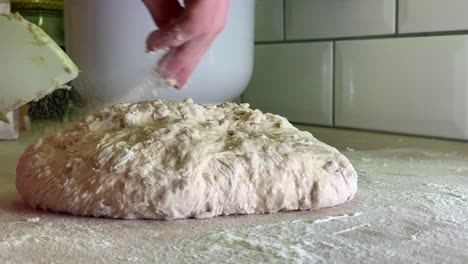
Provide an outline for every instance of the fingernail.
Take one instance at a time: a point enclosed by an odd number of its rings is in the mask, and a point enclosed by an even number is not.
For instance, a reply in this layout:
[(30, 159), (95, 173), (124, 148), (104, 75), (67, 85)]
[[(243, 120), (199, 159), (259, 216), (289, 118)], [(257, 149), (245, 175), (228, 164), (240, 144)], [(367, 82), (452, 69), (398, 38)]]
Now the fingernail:
[(145, 53), (152, 54), (150, 55), (155, 54), (156, 54), (156, 52), (152, 50), (146, 49)]
[(174, 87), (177, 87), (178, 83), (179, 82), (175, 79), (168, 79), (166, 80), (169, 84), (170, 85)]

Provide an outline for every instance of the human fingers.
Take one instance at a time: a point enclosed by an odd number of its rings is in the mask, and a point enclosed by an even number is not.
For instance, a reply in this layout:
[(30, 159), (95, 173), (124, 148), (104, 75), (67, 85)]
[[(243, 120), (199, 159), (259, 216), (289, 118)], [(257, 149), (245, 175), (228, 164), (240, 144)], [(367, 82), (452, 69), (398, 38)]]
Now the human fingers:
[(210, 37), (205, 36), (193, 39), (190, 41), (179, 47), (174, 48), (160, 61), (159, 74), (177, 88), (182, 88), (188, 81), (190, 77), (206, 53), (215, 37), (213, 36)]
[(143, 2), (147, 8), (157, 26), (161, 27), (169, 23), (173, 19), (181, 16), (184, 10), (177, 0), (143, 0)]

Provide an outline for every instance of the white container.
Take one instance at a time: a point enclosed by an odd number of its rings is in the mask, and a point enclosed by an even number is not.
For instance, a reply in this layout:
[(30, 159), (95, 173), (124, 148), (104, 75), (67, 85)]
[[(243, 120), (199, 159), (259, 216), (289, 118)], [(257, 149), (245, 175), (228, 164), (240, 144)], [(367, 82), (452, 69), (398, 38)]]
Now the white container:
[(0, 0), (0, 14), (3, 13), (10, 13), (10, 0)]
[[(98, 104), (107, 104), (122, 101), (139, 84), (146, 78), (149, 71), (153, 68), (157, 60), (154, 55), (146, 54), (145, 49), (146, 39), (149, 33), (157, 28), (142, 1), (124, 0), (65, 0), (65, 35), (67, 52), (81, 70), (79, 77), (74, 82), (75, 87), (86, 99)], [(240, 96), (243, 91), (247, 86), (251, 76), (253, 63), (255, 0), (231, 0), (227, 24), (224, 31), (220, 34), (186, 86), (181, 90), (169, 89), (160, 91), (155, 98), (164, 99), (181, 100), (186, 97), (192, 97), (196, 102), (206, 104), (219, 103), (232, 100)], [(137, 94), (135, 100), (155, 99), (154, 95), (149, 90), (147, 93)]]
[(0, 141), (3, 140), (14, 140), (18, 139), (19, 135), (20, 117), (20, 112), (18, 109), (13, 111), (6, 114), (6, 118), (8, 119), (8, 123), (6, 123), (2, 121), (0, 121)]

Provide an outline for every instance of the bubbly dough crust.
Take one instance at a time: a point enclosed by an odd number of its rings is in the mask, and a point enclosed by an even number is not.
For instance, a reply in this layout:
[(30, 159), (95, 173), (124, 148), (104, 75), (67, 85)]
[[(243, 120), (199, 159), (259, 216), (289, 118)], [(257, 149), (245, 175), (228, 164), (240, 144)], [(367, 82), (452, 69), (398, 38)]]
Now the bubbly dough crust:
[(29, 146), (20, 159), (17, 169), (17, 188), (27, 205), (76, 215), (132, 219), (139, 218), (156, 219), (207, 218), (221, 215), (267, 213), (294, 210), (307, 210), (338, 205), (352, 199), (357, 190), (357, 175), (347, 158), (331, 147), (317, 140), (309, 133), (298, 130), (282, 117), (250, 109), (248, 104), (227, 103), (215, 106), (204, 106), (195, 104), (189, 99), (181, 103), (169, 101), (151, 101), (132, 104), (121, 104), (101, 110), (76, 123)]

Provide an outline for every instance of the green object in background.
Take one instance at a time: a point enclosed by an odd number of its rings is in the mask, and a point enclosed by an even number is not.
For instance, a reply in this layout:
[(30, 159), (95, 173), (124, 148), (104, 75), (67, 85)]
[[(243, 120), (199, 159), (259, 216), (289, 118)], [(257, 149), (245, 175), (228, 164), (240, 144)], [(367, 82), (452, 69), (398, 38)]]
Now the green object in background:
[(43, 29), (60, 47), (64, 48), (64, 37), (63, 14), (63, 10), (58, 11), (54, 10), (23, 10), (18, 12), (27, 20), (37, 25)]
[(41, 0), (11, 0), (11, 11), (20, 13), (24, 18), (42, 28), (59, 46), (64, 47), (64, 35), (63, 4), (63, 0), (49, 0), (45, 1)]

